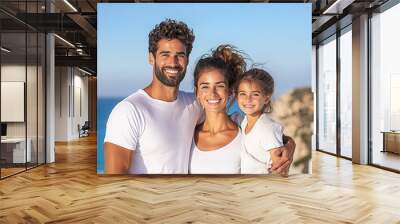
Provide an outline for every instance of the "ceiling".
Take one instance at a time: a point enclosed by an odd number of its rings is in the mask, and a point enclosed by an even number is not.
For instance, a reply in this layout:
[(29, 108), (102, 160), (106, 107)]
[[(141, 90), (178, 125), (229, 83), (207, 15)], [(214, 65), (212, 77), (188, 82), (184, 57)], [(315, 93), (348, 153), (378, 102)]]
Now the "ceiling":
[[(151, 2), (161, 3), (174, 2), (194, 2), (192, 1), (161, 1), (139, 0), (46, 0), (36, 0), (32, 1), (10, 0), (1, 0), (0, 5), (0, 19), (1, 29), (4, 34), (2, 38), (8, 38), (7, 43), (15, 42), (7, 46), (23, 51), (17, 46), (23, 46), (25, 40), (22, 36), (21, 32), (25, 30), (43, 32), (53, 32), (58, 35), (55, 40), (56, 65), (80, 66), (80, 67), (96, 73), (96, 68), (97, 46), (96, 40), (97, 36), (97, 13), (96, 9), (97, 3), (110, 2), (115, 3), (122, 2), (126, 3)], [(275, 3), (312, 3), (312, 35), (314, 44), (335, 32), (338, 20), (342, 20), (341, 26), (346, 26), (346, 20), (351, 24), (351, 17), (367, 10), (371, 10), (386, 2), (388, 0), (293, 0), (289, 1), (279, 0), (255, 0), (247, 1), (233, 0), (232, 2), (247, 2), (260, 3), (264, 2)], [(35, 47), (34, 43), (28, 45), (28, 52), (32, 51), (29, 47)], [(209, 0), (198, 1), (199, 2), (218, 2)]]

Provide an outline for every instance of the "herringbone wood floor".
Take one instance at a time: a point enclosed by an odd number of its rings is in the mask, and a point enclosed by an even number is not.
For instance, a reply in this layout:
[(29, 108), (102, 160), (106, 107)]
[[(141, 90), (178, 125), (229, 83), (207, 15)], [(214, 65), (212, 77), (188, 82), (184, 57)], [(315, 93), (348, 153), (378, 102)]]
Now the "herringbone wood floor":
[(295, 175), (288, 178), (253, 176), (187, 176), (183, 177), (169, 176), (97, 176), (96, 171), (96, 139), (91, 137), (66, 144), (56, 144), (56, 163), (40, 167), (4, 180), (0, 181), (0, 223), (172, 223), (375, 223), (400, 223), (400, 175), (372, 167), (355, 165), (348, 161), (317, 152), (313, 156), (313, 175)]

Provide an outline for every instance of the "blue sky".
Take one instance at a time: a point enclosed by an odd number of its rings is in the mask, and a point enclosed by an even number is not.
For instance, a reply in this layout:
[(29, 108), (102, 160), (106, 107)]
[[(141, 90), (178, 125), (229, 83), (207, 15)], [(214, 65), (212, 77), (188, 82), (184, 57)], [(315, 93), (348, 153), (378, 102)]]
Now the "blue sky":
[(133, 4), (113, 3), (100, 3), (98, 7), (98, 94), (99, 98), (110, 97), (124, 97), (149, 84), (152, 77), (152, 68), (148, 63), (148, 34), (155, 26), (166, 18), (170, 18), (182, 21), (189, 25), (193, 30), (196, 37), (191, 55), (186, 77), (180, 86), (182, 90), (193, 91), (193, 68), (199, 57), (221, 44), (231, 44), (248, 54), (254, 63), (262, 64), (262, 67), (271, 73), (276, 82), (275, 97), (291, 89), (311, 85), (311, 4), (267, 4), (263, 3), (207, 4), (197, 3), (177, 4), (137, 3)]

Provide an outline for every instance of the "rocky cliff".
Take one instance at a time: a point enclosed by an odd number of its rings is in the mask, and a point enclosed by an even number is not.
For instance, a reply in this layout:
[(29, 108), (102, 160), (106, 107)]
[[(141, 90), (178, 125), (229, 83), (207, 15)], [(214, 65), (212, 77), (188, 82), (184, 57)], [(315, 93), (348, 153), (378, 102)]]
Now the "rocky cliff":
[(283, 125), (285, 135), (291, 136), (294, 140), (296, 144), (296, 150), (294, 156), (294, 160), (290, 172), (291, 174), (298, 173), (309, 173), (311, 166), (311, 139), (313, 131), (313, 116), (314, 110), (313, 95), (310, 88), (297, 88), (299, 89), (294, 89), (284, 94), (274, 101), (272, 105), (273, 109), (272, 113), (270, 115), (273, 119)]

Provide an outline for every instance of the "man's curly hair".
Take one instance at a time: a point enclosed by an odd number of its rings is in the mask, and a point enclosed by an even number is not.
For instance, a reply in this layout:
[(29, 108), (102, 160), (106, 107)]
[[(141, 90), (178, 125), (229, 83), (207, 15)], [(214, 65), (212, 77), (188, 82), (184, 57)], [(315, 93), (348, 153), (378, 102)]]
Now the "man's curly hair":
[(171, 19), (167, 19), (155, 26), (155, 27), (149, 34), (149, 52), (155, 55), (157, 51), (157, 47), (158, 42), (162, 39), (177, 39), (181, 41), (186, 47), (187, 53), (187, 57), (191, 53), (192, 47), (195, 37), (192, 30), (188, 27), (185, 23)]

